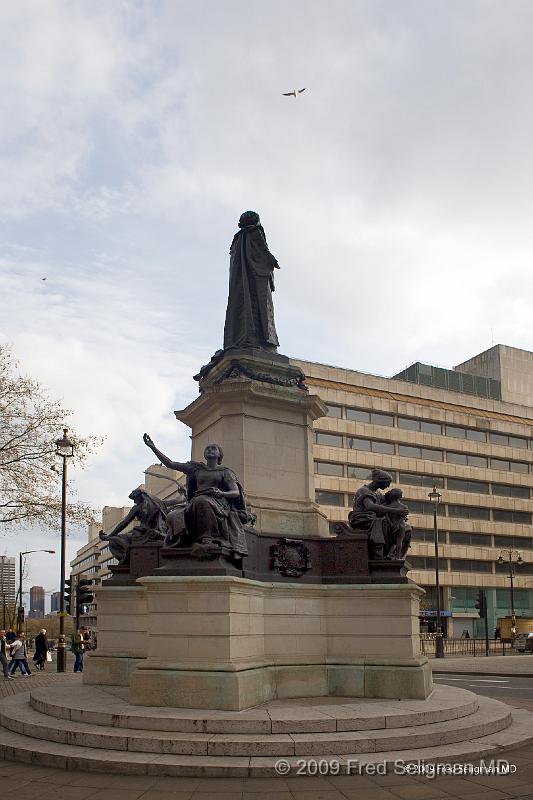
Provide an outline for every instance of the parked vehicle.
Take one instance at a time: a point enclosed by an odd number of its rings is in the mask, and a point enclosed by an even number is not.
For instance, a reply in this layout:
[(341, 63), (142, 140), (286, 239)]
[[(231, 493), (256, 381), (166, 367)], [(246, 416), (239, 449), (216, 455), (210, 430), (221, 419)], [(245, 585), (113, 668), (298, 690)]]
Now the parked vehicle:
[(513, 648), (522, 653), (533, 653), (533, 632), (518, 634), (513, 643)]

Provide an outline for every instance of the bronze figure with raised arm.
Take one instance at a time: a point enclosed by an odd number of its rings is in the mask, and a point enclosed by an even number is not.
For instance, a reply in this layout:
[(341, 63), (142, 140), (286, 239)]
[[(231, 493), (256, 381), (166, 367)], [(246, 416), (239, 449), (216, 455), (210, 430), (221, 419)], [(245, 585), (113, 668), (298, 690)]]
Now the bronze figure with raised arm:
[(201, 558), (210, 558), (222, 553), (233, 561), (240, 562), (247, 553), (246, 538), (243, 525), (252, 520), (247, 510), (243, 491), (233, 471), (222, 465), (223, 455), (222, 447), (215, 444), (208, 444), (204, 451), (205, 462), (174, 462), (157, 448), (149, 435), (144, 433), (143, 440), (165, 467), (183, 472), (187, 478), (187, 505), (185, 511), (185, 521), (187, 529), (194, 542), (191, 553)]

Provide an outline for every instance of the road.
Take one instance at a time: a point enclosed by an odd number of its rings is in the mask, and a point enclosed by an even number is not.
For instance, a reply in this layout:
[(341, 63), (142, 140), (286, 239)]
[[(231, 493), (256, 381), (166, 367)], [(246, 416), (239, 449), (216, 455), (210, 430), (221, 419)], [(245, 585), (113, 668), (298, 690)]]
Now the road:
[(515, 707), (524, 708), (533, 711), (533, 678), (494, 676), (480, 676), (455, 674), (451, 675), (441, 675), (433, 676), (434, 683), (456, 686), (467, 689), (475, 693), (497, 699)]

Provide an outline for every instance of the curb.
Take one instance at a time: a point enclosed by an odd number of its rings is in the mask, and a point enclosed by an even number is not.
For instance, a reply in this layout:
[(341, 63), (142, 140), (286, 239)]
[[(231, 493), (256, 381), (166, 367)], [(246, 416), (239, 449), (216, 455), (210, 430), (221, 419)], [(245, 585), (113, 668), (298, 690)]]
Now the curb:
[(432, 669), (432, 674), (441, 676), (464, 675), (480, 677), (485, 677), (483, 676), (492, 677), (527, 678), (533, 678), (533, 673), (521, 673), (515, 672), (511, 673), (505, 672), (483, 672), (467, 670), (455, 671), (440, 671)]

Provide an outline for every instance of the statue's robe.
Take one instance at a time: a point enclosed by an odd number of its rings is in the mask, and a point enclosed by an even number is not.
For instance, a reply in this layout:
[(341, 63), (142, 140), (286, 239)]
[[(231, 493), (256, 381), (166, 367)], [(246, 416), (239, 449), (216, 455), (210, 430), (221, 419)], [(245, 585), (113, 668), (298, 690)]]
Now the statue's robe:
[(272, 294), (274, 287), (273, 272), (277, 265), (277, 261), (269, 251), (262, 225), (251, 225), (245, 227), (234, 236), (230, 251), (230, 270), (229, 293), (224, 333), (224, 350), (231, 348), (276, 348), (279, 344), (275, 327)]

